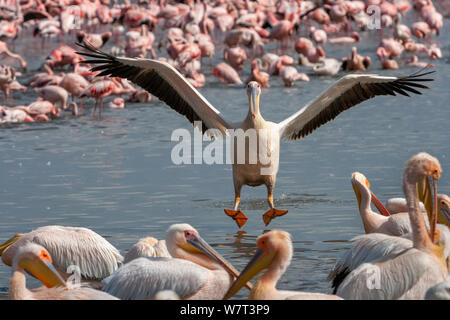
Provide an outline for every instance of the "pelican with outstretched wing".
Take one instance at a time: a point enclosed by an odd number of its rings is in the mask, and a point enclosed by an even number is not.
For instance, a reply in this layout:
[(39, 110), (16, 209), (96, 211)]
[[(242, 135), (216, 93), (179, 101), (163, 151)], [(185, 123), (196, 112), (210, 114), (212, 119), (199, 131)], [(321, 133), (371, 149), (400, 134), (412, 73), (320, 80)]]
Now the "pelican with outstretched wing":
[[(239, 144), (234, 143), (232, 166), (235, 195), (234, 210), (224, 210), (241, 228), (248, 218), (238, 209), (240, 202), (240, 192), (243, 185), (256, 186), (265, 184), (268, 191), (269, 210), (263, 214), (263, 220), (267, 226), (273, 218), (286, 214), (288, 210), (279, 210), (274, 207), (273, 193), (279, 162), (280, 139), (295, 140), (306, 136), (322, 125), (333, 119), (342, 112), (364, 101), (379, 95), (392, 95), (401, 94), (409, 97), (409, 93), (421, 94), (417, 89), (429, 89), (421, 83), (434, 80), (423, 77), (433, 72), (420, 72), (404, 77), (389, 77), (367, 74), (353, 74), (344, 76), (314, 100), (296, 113), (279, 123), (264, 120), (260, 113), (259, 107), (261, 88), (257, 82), (248, 82), (247, 93), (249, 100), (249, 113), (242, 122), (232, 123), (227, 120), (170, 64), (156, 60), (137, 58), (115, 57), (82, 44), (78, 44), (87, 51), (77, 53), (89, 57), (84, 63), (95, 64), (91, 71), (101, 71), (98, 76), (107, 76), (126, 78), (156, 96), (170, 107), (187, 118), (190, 122), (201, 121), (203, 134), (207, 131), (211, 135), (218, 136), (217, 132), (229, 136), (233, 135), (233, 139), (243, 142), (243, 149), (239, 148)], [(244, 142), (248, 139), (249, 143)]]

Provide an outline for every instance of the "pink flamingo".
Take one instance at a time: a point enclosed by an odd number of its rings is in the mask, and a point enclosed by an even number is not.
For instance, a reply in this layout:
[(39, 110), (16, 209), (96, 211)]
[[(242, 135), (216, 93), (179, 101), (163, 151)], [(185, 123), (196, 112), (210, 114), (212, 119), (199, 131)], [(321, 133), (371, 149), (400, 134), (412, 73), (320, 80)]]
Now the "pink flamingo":
[(57, 117), (61, 116), (60, 115), (60, 109), (55, 107), (55, 106), (52, 102), (45, 100), (37, 100), (26, 107), (26, 109), (27, 113), (36, 117), (37, 116), (42, 115), (44, 116), (49, 115)]
[(246, 54), (245, 50), (239, 47), (235, 47), (231, 48), (226, 48), (224, 51), (224, 60), (235, 69), (240, 72), (242, 70), (242, 66), (244, 62), (247, 58), (247, 54)]
[(53, 69), (57, 67), (61, 67), (67, 65), (72, 65), (76, 66), (82, 59), (75, 51), (71, 46), (63, 45), (54, 50), (53, 49), (44, 66), (49, 74), (53, 74)]
[(329, 38), (328, 41), (329, 43), (334, 44), (344, 45), (346, 44), (355, 43), (360, 41), (360, 37), (358, 33), (359, 32), (354, 32), (350, 35), (352, 36), (348, 36)]
[(285, 86), (289, 87), (293, 86), (294, 82), (297, 81), (303, 81), (307, 82), (310, 80), (308, 76), (306, 74), (299, 72), (298, 71), (295, 67), (291, 66), (286, 66), (281, 69), (280, 75), (282, 79)]
[(260, 70), (260, 66), (259, 65), (258, 60), (253, 60), (251, 66), (252, 67), (250, 76), (247, 78), (246, 83), (247, 84), (252, 81), (254, 81), (258, 82), (261, 86), (262, 87), (269, 87), (269, 74)]
[(314, 26), (310, 27), (310, 38), (317, 44), (323, 44), (327, 42), (327, 34), (324, 30), (320, 29), (316, 29)]
[(68, 109), (67, 108), (68, 92), (62, 87), (54, 85), (49, 85), (47, 86), (35, 89), (42, 98), (55, 104), (59, 103), (61, 108), (64, 110)]
[(342, 58), (342, 68), (347, 71), (350, 71), (365, 70), (369, 67), (371, 63), (371, 60), (369, 56), (364, 57), (360, 55), (357, 52), (357, 48), (352, 46), (352, 50), (350, 55), (351, 56)]
[(287, 55), (282, 55), (284, 56), (281, 56), (270, 64), (268, 70), (269, 75), (279, 75), (281, 70), (282, 69), (286, 66), (291, 65), (294, 63), (294, 59), (291, 57)]
[(108, 79), (104, 78), (106, 79), (101, 79), (92, 83), (81, 93), (80, 98), (87, 97), (91, 97), (96, 100), (93, 113), (93, 116), (95, 116), (97, 107), (99, 104), (99, 115), (101, 119), (103, 107), (103, 99), (108, 96), (112, 94), (117, 90), (120, 85), (115, 79)]
[(9, 50), (7, 45), (5, 42), (1, 41), (0, 42), (0, 55), (5, 56), (11, 57), (12, 58), (18, 60), (22, 68), (25, 70), (27, 69), (27, 64), (26, 62), (21, 55), (14, 53)]
[(6, 123), (14, 123), (31, 122), (35, 122), (35, 120), (25, 111), (21, 109), (9, 108), (3, 108), (3, 115), (4, 113), (3, 122)]
[(399, 42), (393, 38), (383, 38), (380, 44), (380, 46), (377, 50), (377, 56), (380, 57), (388, 57), (391, 59), (393, 58), (401, 55), (404, 49), (403, 45)]
[(430, 34), (431, 33), (431, 29), (429, 25), (426, 22), (420, 21), (412, 24), (411, 27), (412, 34), (419, 39), (424, 38)]
[(409, 52), (417, 53), (420, 52), (427, 52), (428, 50), (425, 45), (421, 43), (417, 43), (412, 39), (407, 39), (404, 43), (403, 45), (406, 51)]
[(179, 67), (182, 68), (189, 62), (196, 59), (201, 57), (201, 50), (197, 43), (189, 43), (185, 45), (184, 45), (182, 49), (177, 58), (178, 64)]
[(269, 34), (269, 38), (278, 40), (281, 44), (281, 49), (287, 48), (288, 40), (294, 29), (293, 21), (295, 18), (295, 14), (291, 14), (288, 19), (283, 20), (279, 20), (268, 10), (268, 17), (269, 23), (273, 26)]
[(0, 90), (2, 90), (4, 94), (4, 101), (6, 102), (7, 99), (10, 91), (10, 87), (12, 83), (15, 79), (15, 72), (14, 68), (7, 66), (2, 66), (0, 69)]
[(322, 8), (319, 8), (308, 14), (308, 17), (320, 24), (325, 25), (329, 24), (330, 22), (330, 17), (326, 11)]
[(67, 73), (62, 79), (59, 85), (63, 88), (69, 93), (70, 93), (72, 97), (72, 102), (74, 99), (74, 97), (79, 97), (80, 111), (81, 113), (83, 109), (82, 106), (82, 99), (80, 96), (89, 85), (89, 82), (82, 76), (77, 73)]
[(418, 59), (417, 55), (413, 55), (411, 59), (407, 61), (406, 61), (405, 65), (408, 66), (421, 68), (430, 67), (434, 65), (426, 62), (419, 61), (419, 57)]
[(123, 98), (119, 97), (118, 97), (113, 100), (114, 101), (109, 102), (108, 106), (113, 109), (124, 109), (125, 107), (125, 101)]
[(398, 63), (395, 60), (391, 59), (381, 59), (382, 70), (383, 69), (399, 69)]
[(241, 84), (243, 83), (239, 76), (239, 75), (235, 69), (231, 66), (226, 63), (222, 62), (215, 66), (212, 72), (213, 75), (215, 76), (222, 82), (230, 84)]
[(320, 59), (325, 57), (325, 51), (319, 46), (318, 45), (316, 49), (309, 39), (303, 38), (301, 36), (295, 44), (295, 49), (297, 53), (301, 54), (307, 58), (309, 62), (313, 63), (317, 63)]
[(80, 30), (77, 34), (77, 38), (78, 42), (83, 43), (96, 49), (98, 49), (104, 46), (107, 41), (111, 38), (112, 34), (111, 32), (106, 32), (101, 34), (89, 33), (84, 32), (86, 31)]

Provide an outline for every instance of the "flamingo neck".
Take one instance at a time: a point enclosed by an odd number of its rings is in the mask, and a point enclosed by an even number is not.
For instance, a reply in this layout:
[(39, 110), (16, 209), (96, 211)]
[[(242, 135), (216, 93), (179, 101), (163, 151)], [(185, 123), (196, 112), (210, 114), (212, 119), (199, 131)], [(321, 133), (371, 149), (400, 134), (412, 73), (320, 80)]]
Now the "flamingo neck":
[(10, 283), (9, 290), (9, 299), (12, 300), (23, 300), (29, 298), (31, 295), (31, 291), (26, 288), (26, 277), (23, 269), (19, 268), (16, 268), (13, 273)]
[(411, 177), (411, 175), (406, 175), (404, 179), (403, 186), (404, 192), (406, 197), (408, 212), (412, 229), (413, 235), (413, 246), (418, 249), (427, 249), (433, 247), (433, 245), (427, 231), (421, 210), (418, 197), (417, 196), (416, 177)]

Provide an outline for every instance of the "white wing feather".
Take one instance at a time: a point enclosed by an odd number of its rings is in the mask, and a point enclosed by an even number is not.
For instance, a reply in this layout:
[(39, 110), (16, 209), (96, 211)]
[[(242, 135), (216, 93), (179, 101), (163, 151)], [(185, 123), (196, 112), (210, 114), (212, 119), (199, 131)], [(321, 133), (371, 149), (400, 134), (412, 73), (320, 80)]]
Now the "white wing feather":
[(203, 267), (186, 260), (181, 259), (165, 258), (142, 257), (131, 261), (122, 267), (107, 278), (103, 280), (104, 286), (102, 290), (121, 299), (128, 300), (132, 300), (153, 299), (157, 293), (163, 290), (172, 290), (182, 299), (197, 292), (208, 281), (208, 276)]
[(16, 251), (25, 243), (29, 241), (40, 245), (47, 249), (52, 257), (53, 263), (57, 269), (66, 272), (69, 266), (74, 265), (79, 267), (82, 278), (93, 280), (100, 280), (108, 276), (121, 266), (123, 258), (118, 250), (104, 238), (90, 229), (79, 227), (51, 226), (44, 226), (24, 235), (7, 249), (3, 254), (11, 258), (11, 263)]

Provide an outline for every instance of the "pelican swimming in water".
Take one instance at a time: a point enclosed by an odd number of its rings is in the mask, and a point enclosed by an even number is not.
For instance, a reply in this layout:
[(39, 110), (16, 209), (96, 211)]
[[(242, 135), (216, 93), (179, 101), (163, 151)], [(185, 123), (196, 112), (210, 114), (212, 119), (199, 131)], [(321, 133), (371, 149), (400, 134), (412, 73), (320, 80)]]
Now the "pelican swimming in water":
[[(419, 153), (411, 158), (407, 163), (403, 177), (403, 189), (407, 200), (407, 204), (412, 230), (412, 247), (408, 239), (380, 234), (371, 234), (358, 237), (359, 243), (363, 245), (354, 252), (360, 256), (373, 255), (378, 257), (360, 265), (351, 271), (341, 269), (342, 273), (337, 273), (335, 268), (332, 273), (336, 287), (336, 294), (346, 299), (423, 299), (428, 288), (446, 279), (448, 272), (448, 268), (444, 255), (443, 248), (434, 244), (435, 234), (432, 223), (430, 232), (426, 229), (423, 214), (420, 209), (419, 200), (426, 204), (427, 195), (432, 195), (436, 199), (436, 182), (441, 173), (441, 168), (437, 159), (425, 153)], [(379, 250), (385, 251), (388, 245), (391, 251), (396, 251), (396, 254), (378, 255)], [(432, 214), (435, 218), (437, 212), (436, 207), (433, 203)], [(355, 261), (357, 257), (352, 257), (350, 261)]]
[[(235, 197), (233, 210), (225, 209), (225, 213), (234, 219), (240, 228), (245, 224), (247, 218), (239, 208), (241, 189), (243, 185), (255, 186), (266, 185), (268, 194), (267, 199), (270, 209), (262, 215), (264, 223), (268, 225), (273, 218), (286, 214), (288, 210), (279, 210), (274, 207), (273, 194), (279, 163), (280, 139), (295, 140), (306, 136), (344, 111), (364, 101), (379, 95), (393, 95), (397, 93), (408, 96), (408, 92), (421, 94), (416, 88), (428, 88), (420, 83), (434, 79), (420, 78), (432, 72), (418, 73), (405, 77), (389, 77), (367, 74), (351, 74), (342, 78), (311, 102), (294, 114), (279, 123), (264, 120), (260, 112), (260, 103), (261, 87), (256, 81), (248, 82), (247, 93), (249, 101), (249, 112), (242, 122), (233, 123), (224, 118), (176, 69), (167, 63), (149, 59), (116, 57), (78, 43), (86, 52), (77, 52), (90, 58), (83, 63), (97, 64), (91, 71), (102, 71), (99, 75), (126, 78), (156, 96), (170, 107), (187, 118), (191, 123), (201, 121), (202, 132), (217, 137), (231, 136), (235, 139), (241, 137), (244, 142), (243, 150), (234, 145), (234, 154), (232, 167)], [(249, 143), (245, 143), (245, 136), (254, 134), (256, 139), (249, 139)]]
[[(78, 272), (82, 279), (87, 281), (92, 285), (96, 287), (101, 284), (99, 281), (110, 275), (122, 264), (123, 258), (118, 250), (105, 239), (93, 231), (87, 228), (58, 226), (44, 226), (25, 234), (18, 234), (4, 243), (0, 245), (0, 254), (3, 262), (8, 266), (12, 266), (14, 258), (18, 250), (29, 242), (32, 242), (44, 246), (53, 258), (53, 264), (61, 275), (66, 279), (71, 276), (70, 272)], [(77, 266), (80, 270), (71, 270), (72, 266)]]
[(203, 240), (195, 229), (187, 224), (174, 224), (168, 229), (166, 240), (167, 249), (173, 258), (140, 257), (127, 263), (103, 281), (105, 285), (102, 290), (123, 300), (148, 299), (154, 299), (157, 293), (164, 290), (172, 290), (182, 299), (195, 299), (199, 300), (214, 299), (221, 299), (230, 286), (233, 278), (238, 276), (237, 271)]
[[(117, 298), (98, 290), (73, 284), (67, 284), (53, 265), (50, 253), (43, 247), (37, 244), (31, 242), (27, 242), (17, 250), (13, 262), (13, 272), (9, 289), (9, 299), (12, 300), (117, 300)], [(26, 276), (25, 271), (30, 273), (42, 282), (45, 286), (35, 289), (28, 289), (26, 286)]]
[(258, 249), (255, 254), (225, 295), (224, 299), (228, 299), (235, 295), (245, 283), (250, 280), (262, 270), (268, 269), (256, 282), (250, 292), (249, 299), (256, 300), (341, 300), (343, 299), (335, 295), (282, 290), (278, 290), (276, 287), (277, 282), (286, 270), (291, 261), (293, 249), (290, 234), (284, 231), (278, 230), (272, 230), (258, 237), (256, 243)]
[[(365, 232), (368, 234), (371, 233), (381, 233), (394, 236), (401, 236), (411, 232), (411, 226), (408, 212), (404, 212), (392, 215), (387, 210), (370, 190), (370, 184), (366, 177), (361, 173), (355, 171), (352, 175), (351, 181), (358, 203), (358, 205)], [(385, 214), (379, 214), (373, 211), (370, 206), (371, 202), (374, 202), (378, 210)]]
[[(450, 197), (445, 194), (437, 194), (438, 210), (437, 224), (443, 224), (450, 228)], [(402, 213), (407, 211), (406, 199), (402, 198), (392, 198), (387, 201), (385, 206), (388, 211), (392, 214)]]

